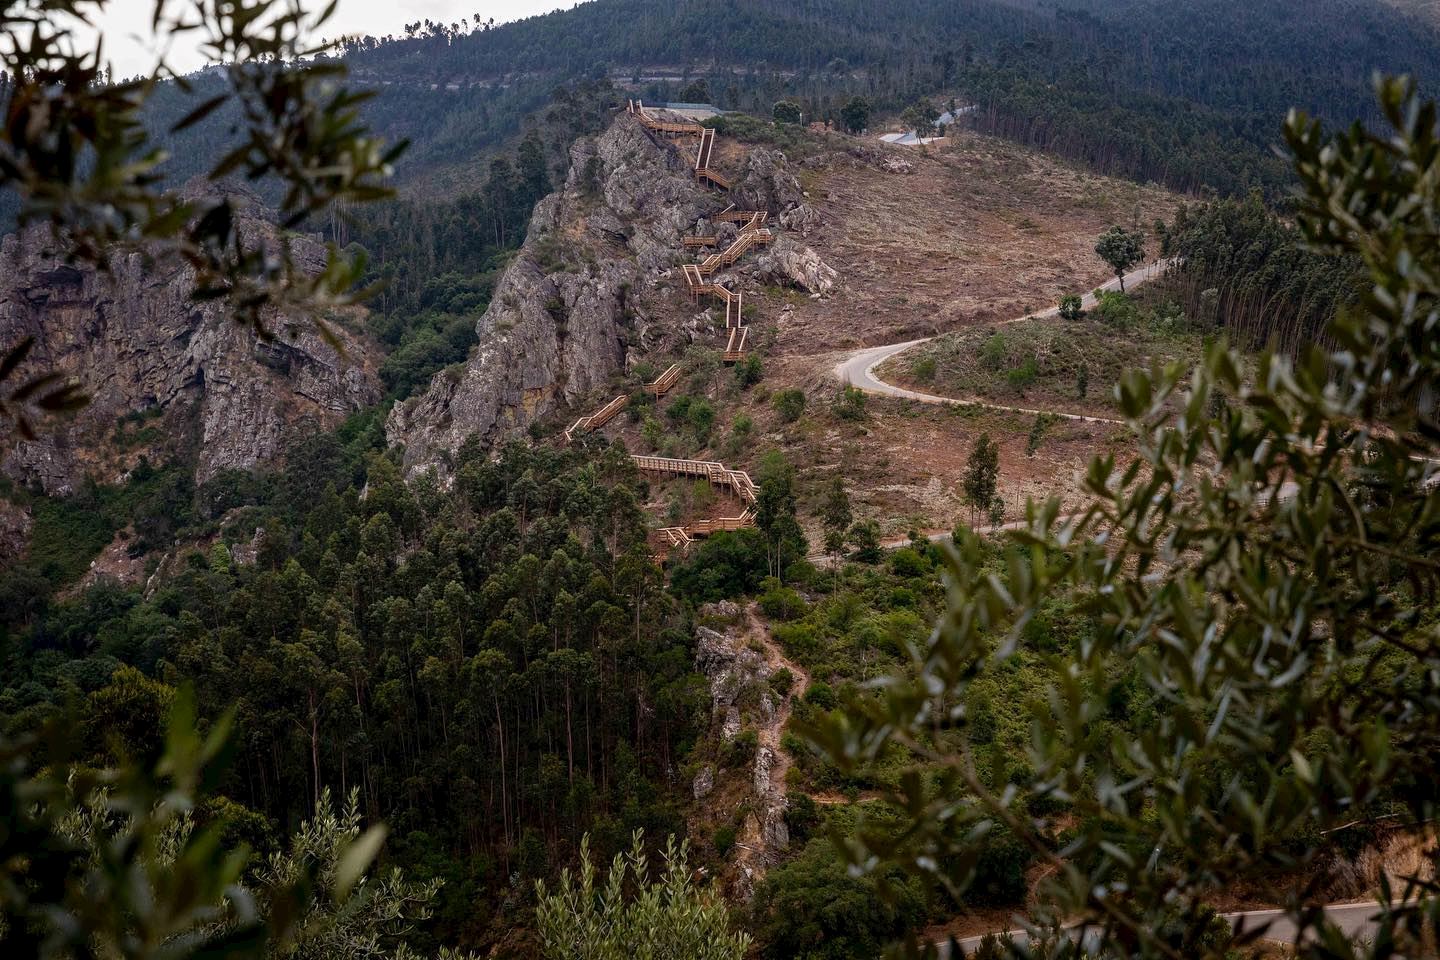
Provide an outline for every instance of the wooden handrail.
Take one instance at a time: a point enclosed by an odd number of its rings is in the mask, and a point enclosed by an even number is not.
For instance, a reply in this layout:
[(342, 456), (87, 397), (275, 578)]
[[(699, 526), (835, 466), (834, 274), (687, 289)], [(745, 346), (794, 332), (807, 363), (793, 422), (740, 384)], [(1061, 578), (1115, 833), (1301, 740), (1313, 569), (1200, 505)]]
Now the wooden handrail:
[(646, 389), (657, 397), (663, 396), (680, 379), (681, 365), (677, 363), (666, 369), (655, 381), (647, 385)]
[(573, 435), (579, 431), (587, 431), (598, 429), (611, 419), (628, 404), (629, 397), (623, 394), (614, 398), (593, 414), (581, 417), (565, 430), (563, 434), (567, 443), (573, 441)]

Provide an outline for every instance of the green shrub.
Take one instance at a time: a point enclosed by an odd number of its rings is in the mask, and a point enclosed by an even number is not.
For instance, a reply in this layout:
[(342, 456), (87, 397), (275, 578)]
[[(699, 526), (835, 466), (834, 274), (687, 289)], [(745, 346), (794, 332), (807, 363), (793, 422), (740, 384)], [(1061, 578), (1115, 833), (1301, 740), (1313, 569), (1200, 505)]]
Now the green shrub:
[(924, 557), (912, 547), (905, 547), (893, 552), (890, 556), (888, 563), (891, 572), (897, 576), (909, 579), (929, 575), (930, 568)]
[(838, 704), (838, 699), (832, 687), (823, 681), (815, 681), (810, 684), (803, 698), (805, 702), (823, 710), (833, 710)]
[(717, 855), (722, 858), (726, 857), (734, 847), (737, 836), (737, 830), (731, 825), (722, 825), (714, 830), (713, 841)]
[(866, 397), (865, 393), (857, 387), (847, 386), (840, 391), (835, 400), (833, 407), (836, 415), (845, 420), (852, 421), (859, 421), (865, 418)]
[(772, 636), (781, 646), (787, 655), (804, 663), (811, 663), (824, 652), (824, 646), (814, 627), (804, 622), (776, 624), (772, 629)]
[(743, 767), (749, 765), (754, 759), (758, 746), (758, 738), (755, 730), (744, 730), (739, 733), (725, 746), (725, 757), (727, 765), (734, 767)]
[(1006, 378), (1008, 385), (1014, 390), (1021, 391), (1034, 383), (1038, 375), (1038, 365), (1034, 357), (1029, 357), (1022, 364), (1007, 371)]
[(776, 583), (760, 596), (759, 604), (763, 612), (772, 619), (784, 621), (797, 620), (805, 614), (807, 607), (806, 601), (795, 589)]
[(751, 920), (764, 957), (776, 960), (841, 960), (880, 956), (886, 943), (920, 924), (925, 918), (925, 897), (918, 881), (892, 871), (886, 875), (887, 896), (879, 896), (872, 879), (853, 876), (826, 838), (810, 839), (796, 859), (771, 871), (755, 892)]
[(759, 355), (755, 353), (749, 353), (734, 366), (734, 377), (741, 389), (747, 389), (760, 382), (763, 377), (763, 364)]
[(911, 369), (912, 375), (917, 382), (926, 384), (933, 383), (937, 372), (937, 360), (933, 357), (928, 356), (914, 361)]
[(782, 667), (770, 674), (769, 685), (778, 696), (785, 697), (789, 695), (794, 683), (794, 675), (788, 668)]
[(1007, 343), (1003, 334), (997, 332), (987, 339), (981, 349), (980, 362), (986, 369), (997, 370), (1002, 368), (1008, 358), (1008, 352)]
[(803, 413), (806, 406), (806, 397), (802, 390), (792, 388), (776, 392), (772, 401), (773, 406), (782, 420), (787, 423), (794, 423)]

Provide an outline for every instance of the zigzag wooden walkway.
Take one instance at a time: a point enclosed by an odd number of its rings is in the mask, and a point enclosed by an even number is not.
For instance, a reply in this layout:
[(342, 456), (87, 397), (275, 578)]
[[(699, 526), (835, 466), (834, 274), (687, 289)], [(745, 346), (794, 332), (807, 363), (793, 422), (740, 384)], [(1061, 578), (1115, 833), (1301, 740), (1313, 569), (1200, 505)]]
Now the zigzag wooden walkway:
[[(770, 244), (774, 234), (765, 226), (769, 217), (765, 211), (739, 210), (733, 203), (709, 219), (741, 225), (737, 237), (726, 249), (709, 254), (699, 263), (687, 263), (681, 267), (687, 290), (694, 299), (711, 295), (725, 304), (725, 323), (729, 337), (721, 357), (729, 364), (744, 359), (748, 330), (743, 313), (744, 295), (712, 280), (714, 274), (733, 264), (749, 250)], [(631, 455), (638, 469), (667, 475), (704, 477), (714, 486), (731, 489), (745, 505), (740, 515), (703, 520), (687, 525), (661, 528), (657, 533), (668, 548), (686, 550), (694, 540), (716, 533), (754, 527), (758, 489), (746, 472), (728, 469), (720, 462)], [(710, 167), (715, 137), (714, 130), (690, 121), (663, 120), (651, 114), (639, 100), (631, 100), (626, 109), (653, 135), (683, 150), (693, 149), (693, 168), (698, 181), (729, 190), (730, 181)], [(594, 413), (577, 419), (563, 434), (568, 443), (579, 433), (599, 429), (627, 406), (629, 396), (620, 394)], [(680, 376), (680, 364), (673, 364), (645, 389), (659, 398), (676, 384)], [(688, 236), (681, 241), (687, 250), (717, 245), (717, 236)]]
[(733, 531), (755, 526), (754, 504), (759, 490), (746, 472), (728, 469), (724, 464), (716, 461), (704, 461), (634, 455), (632, 459), (639, 470), (678, 476), (705, 477), (713, 486), (730, 488), (746, 505), (739, 515), (702, 520), (688, 525), (660, 528), (659, 535), (673, 548), (687, 549), (694, 540), (720, 532)]

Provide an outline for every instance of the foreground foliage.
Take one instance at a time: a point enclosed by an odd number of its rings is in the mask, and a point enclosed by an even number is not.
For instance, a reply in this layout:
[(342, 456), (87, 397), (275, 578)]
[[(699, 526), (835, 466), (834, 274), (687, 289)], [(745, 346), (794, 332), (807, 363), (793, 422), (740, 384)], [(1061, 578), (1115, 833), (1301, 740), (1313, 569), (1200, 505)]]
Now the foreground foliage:
[[(188, 270), (196, 299), (226, 298), (240, 318), (267, 336), (277, 306), (312, 311), (352, 302), (362, 267), (331, 247), (325, 268), (313, 276), (299, 268), (286, 243), (243, 234), (231, 202), (218, 191), (181, 190), (163, 185), (166, 152), (148, 128), (147, 105), (159, 90), (192, 95), (192, 86), (161, 58), (143, 78), (109, 78), (99, 42), (85, 31), (90, 18), (107, 7), (107, 0), (24, 0), (0, 7), (0, 48), (5, 52), (0, 91), (7, 122), (0, 129), (0, 211), (14, 214), (19, 226), (45, 225), (67, 257), (105, 267), (113, 257), (139, 251)], [(229, 0), (215, 4), (173, 4), (154, 0), (152, 22), (158, 37), (195, 37), (206, 60), (223, 64), (224, 85), (186, 103), (170, 132), (192, 128), (225, 107), (234, 121), (228, 135), (210, 126), (203, 174), (212, 183), (234, 174), (279, 185), (279, 224), (288, 231), (337, 202), (370, 202), (390, 195), (385, 182), (403, 145), (387, 148), (364, 132), (358, 109), (368, 97), (339, 83), (344, 65), (317, 56), (329, 47), (307, 39), (325, 26), (335, 6), (314, 15), (281, 0)], [(43, 369), (6, 393), (0, 415), (26, 435), (36, 413), (70, 408), (79, 398)], [(30, 343), (1, 344), (0, 381), (18, 380)]]
[[(338, 813), (325, 791), (311, 819), (301, 824), (286, 847), (259, 864), (236, 835), (244, 810), (213, 795), (228, 762), (232, 725), (228, 715), (203, 735), (197, 732), (194, 697), (183, 691), (169, 706), (164, 747), (152, 762), (125, 762), (101, 768), (74, 763), (68, 756), (75, 739), (57, 725), (41, 736), (0, 740), (0, 953), (6, 956), (58, 958), (292, 958), (367, 957), (376, 960), (414, 960), (418, 956), (405, 939), (416, 921), (425, 919), (440, 883), (411, 883), (397, 869), (376, 880), (366, 875), (385, 836), (382, 828), (363, 830), (354, 793)], [(440, 960), (464, 960), (460, 954), (441, 950)]]
[(537, 881), (536, 921), (546, 960), (735, 960), (743, 958), (751, 942), (747, 934), (731, 931), (727, 908), (718, 895), (696, 884), (688, 861), (688, 845), (667, 837), (663, 855), (664, 871), (653, 883), (641, 832), (635, 832), (629, 852), (617, 854), (602, 888), (597, 888), (597, 872), (590, 853), (588, 836), (582, 840), (578, 878), (565, 869), (553, 894), (543, 881)]
[[(1313, 350), (1297, 367), (1268, 354), (1248, 381), (1239, 354), (1217, 346), (1193, 372), (1174, 367), (1128, 375), (1117, 390), (1138, 447), (1136, 461), (1121, 468), (1109, 457), (1092, 462), (1086, 484), (1093, 503), (1082, 516), (1061, 523), (1059, 502), (1036, 505), (1007, 572), (986, 570), (979, 542), (963, 535), (949, 567), (950, 606), (930, 640), (915, 649), (915, 674), (886, 681), (849, 713), (816, 725), (815, 738), (842, 769), (869, 762), (894, 745), (930, 766), (931, 775), (909, 774), (892, 795), (909, 820), (908, 833), (861, 831), (848, 847), (853, 862), (870, 869), (894, 862), (963, 890), (991, 833), (1003, 825), (1051, 866), (1030, 921), (1054, 934), (1064, 921), (1094, 924), (1101, 955), (1175, 958), (1214, 955), (1205, 899), (1244, 878), (1284, 905), (1306, 939), (1297, 949), (1306, 957), (1389, 956), (1397, 941), (1440, 923), (1436, 882), (1417, 875), (1393, 891), (1374, 945), (1350, 944), (1312, 908), (1320, 855), (1349, 831), (1378, 822), (1415, 829), (1435, 818), (1440, 786), (1440, 640), (1433, 615), (1440, 570), (1440, 494), (1433, 485), (1437, 431), (1429, 400), (1440, 377), (1440, 254), (1433, 242), (1440, 183), (1435, 111), (1404, 81), (1387, 80), (1378, 89), (1393, 135), (1381, 138), (1356, 129), (1330, 142), (1304, 116), (1292, 116), (1286, 130), (1304, 189), (1301, 224), (1313, 248), (1362, 258), (1371, 279), (1358, 313), (1332, 330), (1342, 349), (1327, 356)], [(1048, 600), (1071, 597), (1090, 620), (1089, 640), (1053, 660), (1046, 696), (1033, 704), (1029, 789), (990, 786), (976, 769), (968, 693), (975, 685), (1008, 669), (1026, 629)], [(1124, 728), (1102, 722), (1138, 686), (1156, 701), (1146, 723)], [(1057, 832), (1060, 810), (1079, 828)]]

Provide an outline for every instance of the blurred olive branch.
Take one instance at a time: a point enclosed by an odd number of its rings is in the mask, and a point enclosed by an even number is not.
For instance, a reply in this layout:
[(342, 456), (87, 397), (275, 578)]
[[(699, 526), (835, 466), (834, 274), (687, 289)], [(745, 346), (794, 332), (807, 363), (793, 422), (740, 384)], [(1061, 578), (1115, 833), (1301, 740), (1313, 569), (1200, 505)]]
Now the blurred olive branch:
[[(47, 226), (53, 247), (70, 260), (105, 270), (112, 258), (135, 251), (188, 266), (195, 300), (226, 300), (236, 319), (268, 339), (272, 320), (281, 313), (308, 318), (334, 347), (339, 343), (320, 317), (327, 310), (360, 302), (370, 291), (356, 288), (365, 266), (329, 244), (324, 268), (311, 274), (297, 264), (284, 234), (336, 202), (367, 203), (391, 196), (388, 179), (405, 143), (387, 145), (367, 133), (359, 110), (373, 94), (348, 88), (345, 65), (330, 56), (334, 43), (312, 40), (335, 13), (334, 1), (312, 16), (295, 0), (154, 0), (151, 27), (159, 38), (190, 37), (224, 79), (225, 90), (198, 103), (170, 128), (171, 134), (210, 121), (221, 150), (205, 179), (276, 180), (283, 189), (276, 216), (283, 235), (274, 240), (245, 234), (223, 189), (201, 197), (165, 184), (166, 153), (146, 126), (146, 106), (162, 83), (194, 96), (197, 87), (160, 57), (144, 77), (117, 80), (106, 73), (102, 40), (88, 28), (110, 0), (8, 0), (0, 8), (0, 50), (5, 76), (0, 92), (0, 190), (17, 196), (19, 227)], [(0, 416), (23, 436), (33, 438), (36, 415), (74, 409), (85, 401), (82, 390), (46, 369), (12, 388), (35, 344), (7, 344), (0, 385), (6, 398)], [(220, 123), (216, 113), (229, 104), (231, 120)]]

